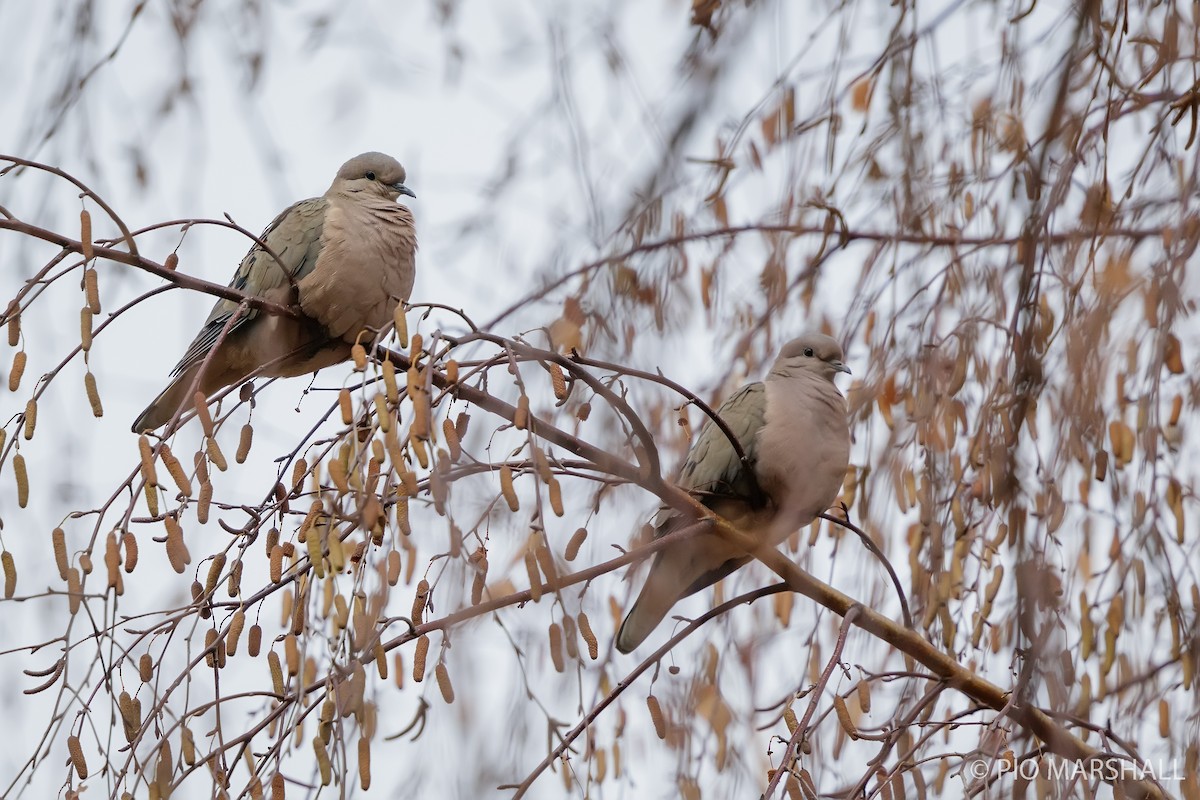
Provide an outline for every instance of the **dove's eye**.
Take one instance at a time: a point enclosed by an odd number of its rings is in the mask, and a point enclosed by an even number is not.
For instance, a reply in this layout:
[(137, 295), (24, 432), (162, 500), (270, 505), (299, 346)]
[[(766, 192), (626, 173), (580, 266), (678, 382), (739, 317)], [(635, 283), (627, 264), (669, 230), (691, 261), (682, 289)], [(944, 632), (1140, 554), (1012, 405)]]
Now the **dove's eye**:
[(806, 357), (813, 357), (814, 353), (813, 349), (811, 348), (806, 348), (803, 352)]
[(376, 174), (372, 171), (368, 171), (365, 177), (369, 180), (370, 180), (374, 181), (376, 178)]

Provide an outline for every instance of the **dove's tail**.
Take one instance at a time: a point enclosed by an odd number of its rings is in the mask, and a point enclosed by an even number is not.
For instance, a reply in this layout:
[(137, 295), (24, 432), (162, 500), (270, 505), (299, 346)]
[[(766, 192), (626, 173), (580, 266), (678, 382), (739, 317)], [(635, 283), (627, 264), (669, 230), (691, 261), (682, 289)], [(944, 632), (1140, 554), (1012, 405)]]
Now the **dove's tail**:
[[(149, 405), (139, 416), (132, 426), (133, 433), (141, 433), (157, 429), (168, 423), (175, 414), (182, 407), (186, 410), (191, 407), (192, 399), (189, 394), (199, 366), (199, 363), (179, 374)], [(199, 391), (204, 391), (205, 387), (201, 386)]]

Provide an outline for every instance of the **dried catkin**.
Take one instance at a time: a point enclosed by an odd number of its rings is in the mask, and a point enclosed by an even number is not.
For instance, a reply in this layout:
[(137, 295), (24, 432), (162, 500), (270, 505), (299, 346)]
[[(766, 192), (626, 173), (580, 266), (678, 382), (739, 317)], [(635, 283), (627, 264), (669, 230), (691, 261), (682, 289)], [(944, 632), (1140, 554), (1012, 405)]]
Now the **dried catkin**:
[(144, 683), (148, 683), (153, 679), (154, 673), (154, 664), (152, 656), (148, 653), (143, 653), (139, 659), (139, 678)]
[(15, 352), (9, 375), (8, 387), (10, 392), (17, 392), (27, 363), (27, 353), (23, 350)]
[(361, 789), (366, 792), (370, 787), (371, 782), (370, 765), (370, 741), (364, 736), (358, 739), (357, 749), (358, 759), (358, 765)]
[(329, 785), (332, 780), (332, 766), (326, 748), (325, 744), (320, 735), (313, 738), (313, 748), (317, 759), (322, 785)]
[(423, 616), (430, 590), (430, 586), (427, 580), (422, 579), (417, 586), (413, 602), (411, 614), (412, 623), (417, 626), (423, 624)]
[(9, 304), (5, 312), (8, 319), (7, 327), (8, 343), (10, 347), (16, 347), (20, 341), (20, 306), (17, 300), (13, 299)]
[(227, 557), (224, 552), (219, 552), (214, 555), (210, 565), (204, 589), (204, 595), (211, 597), (214, 593), (226, 563)]
[(138, 563), (139, 550), (136, 537), (131, 532), (125, 532), (122, 536), (122, 544), (125, 554), (124, 569), (126, 573), (132, 573)]
[(82, 598), (81, 576), (77, 568), (71, 567), (68, 571), (67, 579), (69, 612), (72, 616), (77, 613), (80, 607)]
[(229, 629), (226, 633), (226, 652), (232, 656), (238, 654), (238, 641), (241, 637), (241, 631), (246, 625), (246, 612), (240, 608), (233, 613), (233, 619), (229, 619)]
[(435, 666), (435, 674), (438, 685), (442, 695), (446, 703), (450, 704), (454, 702), (455, 696), (454, 692), (447, 669), (444, 663), (440, 662)]
[(561, 401), (566, 399), (568, 395), (567, 386), (564, 375), (558, 364), (554, 363), (549, 363), (548, 368), (551, 378), (554, 394), (557, 399)]
[[(80, 235), (81, 251), (85, 261), (91, 261), (94, 257), (94, 245), (92, 239), (92, 223), (90, 214), (86, 209), (82, 209), (80, 213)], [(86, 777), (86, 775), (81, 775), (81, 777)]]
[(166, 540), (166, 550), (171, 566), (177, 573), (182, 574), (190, 561), (190, 556), (184, 541), (182, 529), (177, 519), (171, 514), (163, 518), (167, 533)]
[(101, 313), (101, 307), (98, 289), (98, 276), (97, 271), (93, 268), (87, 268), (84, 273), (84, 288), (86, 301), (90, 310), (95, 314)]
[(554, 621), (549, 627), (548, 634), (551, 658), (556, 672), (563, 673), (565, 668), (565, 662), (563, 652), (563, 634), (561, 626)]
[(227, 470), (227, 462), (219, 445), (215, 438), (208, 438), (206, 444), (206, 452), (209, 460), (219, 471), (223, 472)]
[(423, 681), (425, 674), (427, 657), (430, 645), (430, 641), (428, 636), (423, 636), (418, 639), (415, 647), (414, 656), (413, 670), (412, 674), (414, 681), (419, 682)]
[(253, 428), (248, 422), (241, 427), (238, 447), (235, 454), (235, 461), (240, 464), (245, 462), (247, 458), (253, 442)]
[(590, 621), (585, 613), (581, 611), (578, 616), (578, 628), (588, 647), (589, 657), (593, 660), (598, 659), (598, 640), (590, 625)]
[(260, 653), (262, 637), (262, 630), (260, 625), (256, 624), (249, 629), (247, 652), (252, 657), (257, 657)]
[(523, 394), (518, 398), (518, 403), (514, 414), (513, 421), (514, 427), (520, 430), (527, 429), (529, 422), (529, 399), (527, 395)]
[(147, 486), (158, 487), (158, 482), (154, 459), (153, 449), (148, 438), (145, 434), (141, 434), (138, 439), (138, 443), (141, 462), (140, 463), (141, 475)]
[(56, 527), (52, 533), (52, 546), (55, 558), (55, 562), (62, 580), (66, 581), (69, 567), (65, 537), (65, 531), (60, 527)]
[(17, 490), (18, 503), (19, 507), (24, 508), (27, 506), (29, 493), (29, 481), (25, 459), (22, 454), (18, 453), (13, 456), (13, 469)]
[(548, 485), (548, 492), (549, 500), (553, 513), (560, 518), (564, 515), (564, 510), (562, 496), (561, 487), (557, 479), (552, 477)]
[(666, 740), (666, 728), (665, 719), (657, 697), (652, 694), (647, 697), (647, 706), (658, 738)]
[(587, 528), (579, 527), (568, 542), (565, 551), (564, 556), (567, 561), (573, 561), (577, 556), (582, 545), (586, 539), (587, 535)]
[(500, 477), (501, 491), (511, 511), (515, 513), (519, 510), (519, 500), (514, 487), (512, 469), (506, 464), (501, 466), (500, 471)]
[(80, 334), (81, 350), (86, 353), (90, 351), (93, 341), (93, 312), (89, 307), (85, 306), (80, 310)]
[(103, 416), (103, 408), (96, 381), (94, 374), (89, 371), (84, 374), (84, 380), (85, 390), (93, 416), (99, 418)]
[(207, 405), (207, 399), (202, 392), (198, 391), (193, 394), (193, 404), (202, 427), (205, 436), (211, 439), (214, 434), (214, 426), (210, 411)]
[(4, 595), (5, 599), (10, 599), (14, 596), (17, 582), (17, 573), (14, 559), (11, 552), (4, 550), (0, 555), (0, 564), (2, 567), (5, 579)]
[(28, 440), (32, 439), (36, 428), (37, 418), (37, 406), (36, 399), (30, 398), (26, 404), (24, 418), (24, 438)]
[(78, 736), (70, 735), (67, 740), (67, 744), (71, 762), (79, 779), (87, 779), (89, 772)]

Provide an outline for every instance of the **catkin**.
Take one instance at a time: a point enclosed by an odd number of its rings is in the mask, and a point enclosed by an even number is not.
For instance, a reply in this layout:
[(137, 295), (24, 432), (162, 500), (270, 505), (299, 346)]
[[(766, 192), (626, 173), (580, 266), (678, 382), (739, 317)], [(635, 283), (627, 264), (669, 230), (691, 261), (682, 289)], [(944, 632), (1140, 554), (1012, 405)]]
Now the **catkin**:
[(209, 628), (205, 633), (205, 655), (206, 665), (211, 668), (215, 667), (217, 663), (216, 656), (216, 647), (218, 634), (215, 629)]
[(563, 652), (563, 632), (561, 627), (557, 622), (552, 622), (549, 627), (548, 633), (551, 658), (556, 672), (562, 673), (565, 669), (565, 662)]
[(435, 674), (438, 685), (442, 695), (446, 703), (450, 704), (454, 702), (455, 696), (454, 692), (447, 669), (444, 663), (440, 662), (435, 666)]
[(376, 393), (372, 401), (375, 407), (376, 419), (379, 426), (380, 430), (386, 434), (391, 428), (392, 416), (388, 411), (386, 400), (383, 394)]
[(218, 552), (213, 556), (208, 573), (204, 589), (204, 595), (210, 597), (214, 594), (218, 582), (226, 564), (227, 556), (225, 552)]
[(195, 743), (194, 736), (190, 730), (186, 725), (181, 725), (180, 735), (181, 739), (181, 755), (185, 763), (189, 766), (194, 766), (197, 762)]
[(125, 554), (124, 569), (126, 573), (131, 573), (137, 565), (139, 552), (138, 545), (136, 538), (131, 532), (125, 532), (122, 537), (122, 544)]
[(272, 649), (268, 654), (268, 664), (271, 676), (273, 690), (275, 694), (281, 698), (284, 696), (284, 688), (282, 666), (278, 655), (276, 651)]
[(548, 494), (551, 507), (555, 515), (559, 517), (563, 517), (564, 511), (561, 488), (560, 484), (556, 478), (551, 477), (548, 487)]
[(166, 258), (163, 265), (167, 271), (176, 271), (178, 267), (179, 259), (177, 252), (171, 252)]
[(247, 652), (252, 657), (257, 657), (260, 651), (262, 638), (262, 630), (260, 625), (256, 624), (251, 626), (248, 638), (248, 643)]
[(871, 709), (871, 701), (870, 684), (868, 680), (864, 679), (857, 684), (857, 693), (859, 705), (863, 713), (869, 713)]
[(597, 660), (599, 651), (598, 648), (598, 640), (590, 625), (590, 621), (585, 613), (581, 611), (578, 616), (578, 628), (587, 645), (589, 656), (592, 660)]
[(442, 426), (443, 430), (443, 439), (447, 447), (451, 462), (456, 462), (461, 456), (462, 451), (460, 438), (456, 427), (449, 418), (444, 418)]
[(89, 307), (85, 306), (80, 310), (80, 332), (81, 350), (86, 353), (90, 351), (93, 341), (93, 312)]
[(519, 510), (519, 500), (514, 488), (512, 470), (507, 464), (501, 466), (500, 471), (500, 477), (501, 491), (511, 511), (515, 513)]
[(355, 370), (360, 372), (365, 371), (367, 359), (366, 351), (361, 343), (356, 342), (352, 347), (351, 355), (355, 366)]
[[(92, 223), (90, 214), (86, 209), (82, 209), (80, 213), (80, 226), (81, 251), (85, 261), (91, 261), (94, 257), (94, 245), (92, 239)], [(86, 777), (86, 775), (81, 775), (81, 777)]]
[(386, 565), (386, 579), (389, 586), (395, 586), (399, 580), (401, 568), (401, 557), (399, 551), (393, 550), (388, 553)]
[(233, 613), (233, 619), (229, 621), (229, 629), (226, 633), (226, 652), (232, 656), (238, 654), (238, 641), (241, 637), (241, 631), (246, 625), (246, 612), (240, 608)]
[(67, 740), (67, 745), (71, 761), (76, 773), (81, 780), (88, 777), (88, 769), (78, 736), (70, 735)]
[(647, 706), (658, 738), (665, 740), (666, 736), (666, 725), (663, 713), (657, 697), (652, 694), (647, 697)]
[(209, 518), (211, 502), (213, 495), (213, 486), (210, 481), (204, 480), (201, 484), (197, 504), (196, 519), (201, 524), (206, 524)]
[(858, 732), (850, 716), (848, 708), (843, 698), (839, 695), (835, 695), (833, 699), (835, 713), (842, 728), (851, 739), (858, 740)]
[(400, 301), (395, 308), (393, 318), (397, 339), (401, 348), (407, 348), (409, 339), (408, 332), (407, 321), (405, 312), (404, 303)]
[(527, 549), (524, 555), (524, 562), (530, 583), (530, 595), (533, 602), (540, 601), (542, 594), (542, 588), (541, 577), (538, 570), (538, 564), (536, 556), (532, 550)]
[(193, 404), (204, 433), (206, 437), (211, 438), (214, 434), (214, 430), (213, 421), (207, 403), (207, 399), (202, 392), (198, 391), (193, 394)]
[(370, 787), (371, 780), (370, 767), (370, 744), (369, 740), (364, 736), (359, 738), (357, 748), (359, 776), (360, 776), (360, 784), (363, 791), (367, 791)]
[(446, 365), (446, 382), (452, 387), (459, 382), (459, 363), (455, 360), (449, 360)]
[(565, 400), (568, 395), (567, 386), (563, 372), (559, 365), (553, 362), (548, 365), (548, 370), (550, 374), (555, 397), (559, 400)]
[(164, 523), (167, 532), (166, 541), (166, 550), (171, 566), (178, 574), (182, 574), (190, 561), (190, 555), (184, 541), (182, 529), (177, 519), (172, 515), (168, 514), (164, 519)]
[(37, 406), (36, 399), (30, 398), (27, 402), (25, 409), (24, 422), (24, 438), (28, 440), (32, 439), (36, 428), (37, 418)]
[(146, 505), (151, 517), (157, 517), (159, 514), (158, 493), (156, 488), (147, 482), (143, 484)]
[(17, 392), (27, 363), (27, 353), (23, 350), (14, 353), (13, 361), (8, 378), (8, 386), (10, 392)]
[(332, 767), (323, 738), (319, 735), (313, 738), (313, 748), (317, 759), (322, 786), (330, 785), (332, 778)]
[(348, 425), (352, 424), (354, 419), (351, 395), (349, 389), (343, 387), (339, 392), (338, 397), (338, 401), (343, 424)]
[(281, 772), (276, 772), (272, 778), (271, 783), (271, 800), (286, 800), (285, 790), (286, 784), (285, 779)]
[(82, 598), (81, 576), (77, 568), (71, 567), (68, 571), (67, 579), (69, 612), (72, 616), (77, 613), (80, 607)]
[(248, 422), (242, 426), (240, 434), (238, 447), (235, 454), (235, 461), (240, 464), (245, 463), (252, 445), (253, 437), (253, 428)]
[(423, 616), (430, 590), (430, 586), (427, 580), (421, 579), (417, 585), (411, 612), (412, 623), (416, 626), (423, 624)]
[(513, 423), (514, 427), (522, 431), (528, 427), (529, 419), (529, 399), (527, 395), (523, 394), (519, 396), (516, 410), (514, 414)]
[(84, 273), (84, 288), (86, 301), (93, 314), (98, 314), (102, 311), (98, 290), (98, 275), (95, 268), (87, 268)]
[(13, 299), (9, 304), (5, 312), (8, 319), (7, 327), (8, 343), (10, 347), (16, 347), (20, 341), (20, 306), (17, 300)]
[(399, 400), (398, 388), (396, 377), (395, 366), (389, 358), (382, 363), (382, 373), (385, 390), (385, 396), (388, 402), (395, 405)]
[(419, 682), (424, 681), (427, 657), (430, 644), (429, 636), (421, 636), (417, 641), (415, 648), (412, 674), (414, 681)]
[(234, 598), (240, 596), (241, 581), (244, 561), (240, 557), (232, 566), (229, 576), (227, 590), (228, 597)]
[(206, 452), (209, 460), (219, 471), (223, 472), (227, 470), (227, 462), (219, 445), (215, 438), (208, 438), (206, 444)]
[(145, 434), (141, 434), (138, 439), (138, 443), (141, 461), (141, 475), (147, 486), (156, 487), (159, 485), (154, 461), (153, 449), (148, 438)]
[(111, 531), (106, 538), (106, 546), (104, 559), (107, 570), (107, 588), (117, 588), (118, 594), (122, 594), (122, 580), (120, 572), (121, 565), (120, 548), (119, 540), (116, 531)]
[(18, 503), (19, 507), (24, 508), (27, 506), (29, 493), (29, 482), (25, 459), (22, 454), (18, 453), (13, 456), (13, 468), (17, 491)]
[(103, 416), (103, 408), (96, 381), (94, 374), (87, 370), (84, 376), (85, 391), (94, 417), (99, 418)]
[(145, 653), (140, 656), (138, 665), (139, 677), (143, 683), (148, 683), (153, 679), (154, 671), (154, 664), (152, 656), (148, 653)]
[(15, 593), (17, 578), (17, 573), (14, 559), (10, 551), (4, 550), (0, 555), (0, 564), (2, 567), (5, 579), (4, 595), (5, 599), (11, 599)]
[(583, 527), (579, 527), (568, 542), (565, 551), (564, 556), (567, 561), (573, 561), (577, 556), (582, 545), (586, 539), (587, 535), (587, 529)]
[(66, 581), (69, 566), (65, 536), (65, 531), (60, 527), (56, 527), (52, 533), (52, 546), (55, 558), (55, 562), (62, 580)]

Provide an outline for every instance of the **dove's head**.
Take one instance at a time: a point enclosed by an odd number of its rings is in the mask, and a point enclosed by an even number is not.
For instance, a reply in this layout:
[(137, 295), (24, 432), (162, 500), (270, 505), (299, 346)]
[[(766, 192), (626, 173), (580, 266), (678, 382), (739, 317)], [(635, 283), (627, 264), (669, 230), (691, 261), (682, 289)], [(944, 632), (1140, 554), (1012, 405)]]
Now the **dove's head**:
[(843, 351), (837, 341), (826, 335), (810, 331), (785, 344), (770, 371), (770, 375), (786, 378), (807, 374), (816, 375), (831, 381), (837, 373), (850, 374), (850, 370), (843, 362)]
[(367, 152), (350, 159), (340, 168), (328, 194), (339, 193), (354, 195), (360, 192), (394, 201), (401, 195), (415, 197), (415, 193), (405, 185), (406, 173), (401, 164), (395, 159), (385, 154), (377, 152)]

